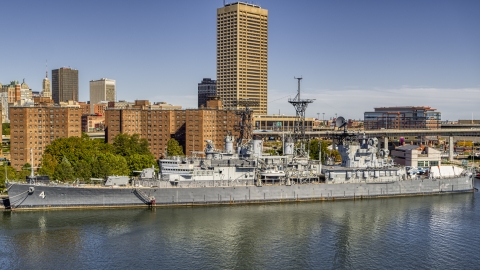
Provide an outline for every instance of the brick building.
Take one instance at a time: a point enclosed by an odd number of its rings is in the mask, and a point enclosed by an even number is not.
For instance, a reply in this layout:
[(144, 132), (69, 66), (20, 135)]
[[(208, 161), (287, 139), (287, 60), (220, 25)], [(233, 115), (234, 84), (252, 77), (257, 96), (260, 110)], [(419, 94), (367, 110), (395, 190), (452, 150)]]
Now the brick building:
[(136, 100), (135, 104), (117, 107), (111, 102), (105, 112), (106, 138), (107, 142), (112, 143), (115, 136), (121, 133), (132, 135), (136, 133), (147, 140), (152, 153), (157, 159), (165, 155), (167, 142), (171, 138), (175, 138), (182, 145), (186, 155), (190, 155), (194, 152), (199, 151), (203, 151), (206, 145), (205, 140), (210, 140), (214, 141), (217, 148), (223, 148), (224, 144), (224, 137), (229, 130), (234, 136), (238, 137), (238, 132), (234, 129), (239, 119), (236, 110), (228, 110), (224, 109), (220, 100), (209, 100), (206, 107), (197, 109), (188, 109), (184, 110), (180, 109), (162, 108), (159, 104), (150, 105), (149, 101)]
[(80, 106), (81, 111), (82, 115), (85, 114), (91, 114), (90, 111), (90, 104), (88, 104), (85, 102), (78, 102), (78, 103)]
[(82, 132), (88, 133), (89, 132), (97, 132), (104, 131), (105, 121), (105, 117), (104, 115), (94, 114), (82, 114), (81, 119)]
[(55, 139), (75, 136), (80, 138), (81, 134), (81, 114), (79, 105), (71, 104), (67, 103), (62, 106), (49, 104), (42, 104), (34, 105), (31, 103), (19, 106), (13, 106), (9, 108), (10, 118), (10, 140), (11, 164), (16, 170), (20, 170), (23, 165), (27, 163), (31, 163), (30, 149), (32, 149), (33, 157), (33, 166), (37, 167), (41, 164), (42, 156), (46, 146), (50, 144)]
[(105, 113), (106, 108), (108, 108), (108, 102), (104, 101), (97, 104), (93, 104), (93, 109), (94, 107), (93, 113), (96, 114), (100, 115), (104, 115)]

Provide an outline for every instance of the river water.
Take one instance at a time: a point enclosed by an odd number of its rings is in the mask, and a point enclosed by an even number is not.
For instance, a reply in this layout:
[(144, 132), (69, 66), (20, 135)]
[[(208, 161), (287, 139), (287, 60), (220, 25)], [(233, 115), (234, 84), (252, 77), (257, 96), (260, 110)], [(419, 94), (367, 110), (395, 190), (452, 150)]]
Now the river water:
[(420, 269), (480, 269), (480, 193), (469, 193), (431, 196), (346, 201), (200, 207), (70, 210), (0, 212), (0, 269), (201, 269)]

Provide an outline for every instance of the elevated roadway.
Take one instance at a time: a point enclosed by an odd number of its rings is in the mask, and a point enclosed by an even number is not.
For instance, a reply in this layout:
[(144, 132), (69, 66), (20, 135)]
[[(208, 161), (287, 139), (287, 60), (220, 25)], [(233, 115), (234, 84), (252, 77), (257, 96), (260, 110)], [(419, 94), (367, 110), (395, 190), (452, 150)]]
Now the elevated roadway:
[[(366, 136), (371, 137), (391, 137), (420, 136), (429, 136), (452, 137), (456, 136), (469, 137), (480, 137), (480, 129), (464, 128), (453, 129), (449, 128), (450, 129), (424, 130), (402, 130), (392, 129), (370, 130), (366, 131), (362, 130), (348, 130), (351, 132), (365, 133)], [(328, 129), (330, 130), (309, 131), (305, 133), (309, 138), (322, 137), (328, 137), (330, 134), (340, 132), (337, 130)], [(279, 136), (291, 134), (291, 132), (287, 132), (268, 130), (259, 130), (252, 132), (256, 135), (259, 135), (263, 137), (270, 136)]]

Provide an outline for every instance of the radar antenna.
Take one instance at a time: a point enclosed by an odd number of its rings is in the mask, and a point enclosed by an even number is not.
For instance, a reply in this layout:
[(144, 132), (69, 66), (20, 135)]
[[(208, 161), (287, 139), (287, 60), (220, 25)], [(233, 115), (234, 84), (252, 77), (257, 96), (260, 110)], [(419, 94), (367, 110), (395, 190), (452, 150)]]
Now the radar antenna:
[(294, 77), (294, 79), (298, 80), (298, 87), (297, 94), (294, 99), (289, 99), (288, 102), (293, 105), (296, 111), (296, 115), (294, 131), (295, 143), (298, 145), (296, 149), (295, 154), (297, 156), (303, 157), (307, 157), (309, 155), (305, 149), (306, 136), (305, 135), (305, 114), (308, 104), (313, 103), (314, 99), (301, 99), (300, 92), (301, 94), (300, 87), (300, 83), (303, 78), (301, 77)]
[[(336, 132), (332, 133), (330, 137), (331, 137), (335, 145), (345, 145), (358, 140), (360, 136), (361, 135), (349, 132), (348, 133), (347, 126), (348, 123), (345, 118), (341, 116), (340, 116), (336, 119), (335, 124), (339, 131), (343, 128), (343, 132)], [(363, 139), (365, 139), (365, 135), (363, 135)]]

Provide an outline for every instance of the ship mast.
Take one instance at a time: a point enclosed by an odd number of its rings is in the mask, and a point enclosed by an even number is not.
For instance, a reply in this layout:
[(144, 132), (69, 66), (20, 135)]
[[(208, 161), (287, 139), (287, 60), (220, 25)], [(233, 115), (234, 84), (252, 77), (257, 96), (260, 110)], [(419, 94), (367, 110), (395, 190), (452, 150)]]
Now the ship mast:
[(253, 134), (253, 109), (249, 108), (252, 106), (258, 106), (260, 102), (248, 99), (244, 99), (239, 101), (239, 105), (245, 107), (245, 109), (237, 111), (236, 114), (240, 116), (240, 120), (239, 124), (237, 128), (239, 132), (239, 137), (237, 140), (237, 148), (244, 146), (252, 140)]
[(294, 79), (298, 80), (298, 85), (297, 94), (294, 99), (289, 99), (288, 102), (293, 105), (296, 111), (296, 116), (294, 130), (294, 139), (296, 147), (295, 152), (295, 156), (302, 157), (308, 157), (308, 152), (305, 148), (306, 139), (305, 132), (305, 114), (308, 104), (313, 103), (314, 99), (301, 99), (300, 93), (301, 93), (300, 83), (303, 78), (301, 77), (294, 77)]

